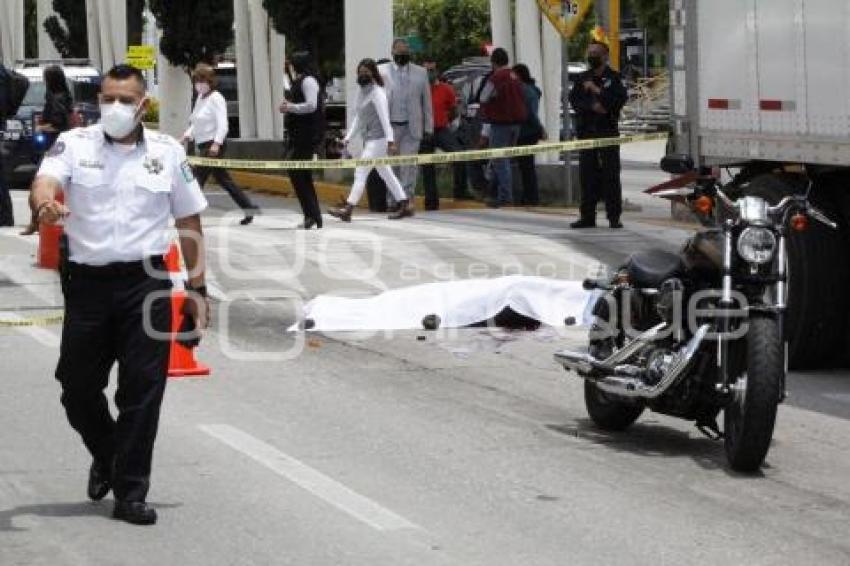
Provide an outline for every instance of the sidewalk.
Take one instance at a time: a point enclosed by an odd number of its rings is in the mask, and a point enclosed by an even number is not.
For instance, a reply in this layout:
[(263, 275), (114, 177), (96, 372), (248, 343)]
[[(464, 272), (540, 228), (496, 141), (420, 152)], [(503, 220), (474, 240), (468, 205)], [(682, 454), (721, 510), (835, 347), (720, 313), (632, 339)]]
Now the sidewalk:
[(621, 163), (624, 168), (649, 169), (659, 170), (660, 161), (666, 152), (666, 140), (656, 140), (654, 141), (639, 142), (623, 145), (621, 148)]

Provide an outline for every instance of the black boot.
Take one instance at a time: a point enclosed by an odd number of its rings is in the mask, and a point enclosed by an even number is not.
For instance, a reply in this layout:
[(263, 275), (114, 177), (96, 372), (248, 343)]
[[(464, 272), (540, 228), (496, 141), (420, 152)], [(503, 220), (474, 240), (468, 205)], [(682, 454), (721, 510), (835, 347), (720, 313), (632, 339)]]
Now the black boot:
[(388, 216), (388, 219), (397, 220), (413, 216), (414, 214), (413, 210), (409, 207), (409, 200), (403, 200), (398, 203), (398, 210)]
[(111, 488), (111, 471), (109, 466), (105, 466), (94, 460), (91, 466), (88, 480), (87, 493), (88, 497), (93, 501), (98, 501), (102, 499), (107, 495)]
[(154, 525), (157, 521), (157, 514), (155, 510), (147, 505), (145, 502), (116, 500), (114, 505), (113, 514), (113, 518), (137, 525)]
[(350, 222), (351, 220), (354, 206), (346, 202), (342, 207), (334, 209), (329, 209), (327, 213), (345, 222)]

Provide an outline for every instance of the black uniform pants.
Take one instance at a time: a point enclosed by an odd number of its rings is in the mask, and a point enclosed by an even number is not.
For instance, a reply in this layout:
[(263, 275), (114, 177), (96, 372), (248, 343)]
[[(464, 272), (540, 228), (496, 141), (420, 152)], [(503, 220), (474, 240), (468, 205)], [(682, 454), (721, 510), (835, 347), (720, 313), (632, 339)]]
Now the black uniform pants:
[[(227, 169), (216, 167), (207, 167), (195, 166), (194, 173), (199, 184), (202, 188), (211, 174), (216, 181), (230, 196), (237, 205), (244, 210), (249, 210), (257, 208), (250, 199), (234, 182)], [(205, 142), (196, 145), (199, 155), (209, 158), (208, 151), (213, 142)], [(226, 149), (226, 144), (222, 144), (219, 153), (218, 157), (224, 157)]]
[(581, 219), (588, 221), (595, 221), (597, 204), (600, 200), (604, 200), (609, 221), (619, 221), (622, 210), (622, 189), (620, 177), (621, 166), (620, 161), (620, 150), (617, 146), (586, 150), (581, 150), (579, 158), (579, 169), (581, 184)]
[[(425, 154), (434, 153), (437, 148), (445, 152), (455, 152), (461, 150), (461, 145), (455, 133), (449, 127), (436, 129), (432, 135), (424, 137), (421, 145), (420, 153)], [(435, 210), (439, 208), (439, 197), (436, 180), (436, 165), (423, 165), (422, 168), (425, 197), (424, 203), (426, 210)], [(466, 194), (466, 184), (465, 163), (455, 161), (452, 165), (453, 175), (453, 197), (459, 199), (464, 198)]]
[[(170, 346), (168, 335), (157, 337), (146, 331), (144, 309), (148, 309), (150, 328), (162, 333), (170, 332), (171, 318), (170, 281), (153, 278), (139, 268), (135, 273), (105, 274), (79, 273), (72, 264), (63, 287), (65, 295), (65, 317), (56, 377), (62, 388), (61, 400), (71, 426), (80, 434), (87, 449), (100, 465), (113, 470), (113, 489), (117, 500), (144, 501), (148, 491), (153, 449), (167, 376)], [(117, 421), (111, 416), (105, 394), (111, 368), (118, 362), (118, 385), (115, 401), (118, 411)], [(158, 290), (163, 297), (146, 305), (145, 298)]]
[[(311, 169), (291, 170), (287, 172), (299, 201), (304, 217), (313, 219), (321, 226), (322, 218), (318, 199), (313, 182)], [(296, 137), (293, 141), (291, 146), (287, 152), (287, 158), (293, 160), (312, 160), (314, 153), (313, 143), (309, 139), (303, 140)]]
[[(539, 205), (539, 190), (535, 158), (534, 154), (515, 158), (518, 167), (521, 175), (522, 185), (522, 193), (519, 199), (515, 194), (515, 200), (517, 204), (531, 206), (535, 206)], [(521, 146), (532, 146), (537, 144), (540, 138), (536, 135), (520, 137), (516, 145)]]

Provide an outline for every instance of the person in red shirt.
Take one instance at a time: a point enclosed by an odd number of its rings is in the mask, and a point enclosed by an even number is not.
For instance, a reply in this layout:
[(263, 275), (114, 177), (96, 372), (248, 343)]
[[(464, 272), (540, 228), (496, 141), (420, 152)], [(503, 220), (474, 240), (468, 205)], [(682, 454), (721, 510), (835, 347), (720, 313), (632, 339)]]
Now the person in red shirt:
[[(428, 73), (431, 88), (434, 122), (434, 132), (432, 136), (424, 136), (419, 153), (432, 153), (438, 149), (447, 152), (460, 151), (462, 148), (452, 124), (457, 116), (457, 94), (452, 86), (439, 80), (439, 75), (436, 63), (432, 61), (427, 61), (423, 64)], [(439, 206), (439, 196), (436, 185), (436, 174), (434, 165), (424, 165), (422, 169), (425, 194), (425, 210), (437, 210)], [(453, 196), (457, 199), (470, 198), (466, 193), (466, 178), (464, 164), (456, 161), (453, 165)]]

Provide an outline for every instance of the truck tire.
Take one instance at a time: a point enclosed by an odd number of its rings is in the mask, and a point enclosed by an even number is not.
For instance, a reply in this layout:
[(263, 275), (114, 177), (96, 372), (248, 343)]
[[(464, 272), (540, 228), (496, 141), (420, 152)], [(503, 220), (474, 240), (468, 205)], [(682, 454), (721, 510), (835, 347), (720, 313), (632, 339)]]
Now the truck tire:
[(584, 391), (586, 408), (591, 419), (601, 430), (616, 432), (623, 431), (636, 421), (645, 409), (642, 404), (619, 400), (600, 390), (592, 381), (586, 380), (584, 386)]
[(746, 340), (746, 371), (739, 376), (734, 385), (735, 397), (724, 410), (725, 451), (731, 468), (736, 471), (750, 473), (757, 471), (762, 465), (771, 443), (784, 375), (784, 356), (782, 336), (778, 319), (772, 316), (757, 315), (750, 318)]
[[(841, 233), (812, 220), (808, 231), (801, 233), (791, 231), (788, 240), (788, 302), (784, 328), (788, 342), (789, 365), (795, 369), (807, 369), (827, 366), (838, 361), (844, 345), (848, 304), (843, 288), (849, 267)], [(756, 177), (742, 191), (744, 195), (759, 196), (774, 204), (787, 195), (805, 190), (805, 180), (799, 176), (770, 174)], [(814, 190), (812, 203), (829, 212), (834, 208), (830, 203), (819, 200), (818, 190)]]

